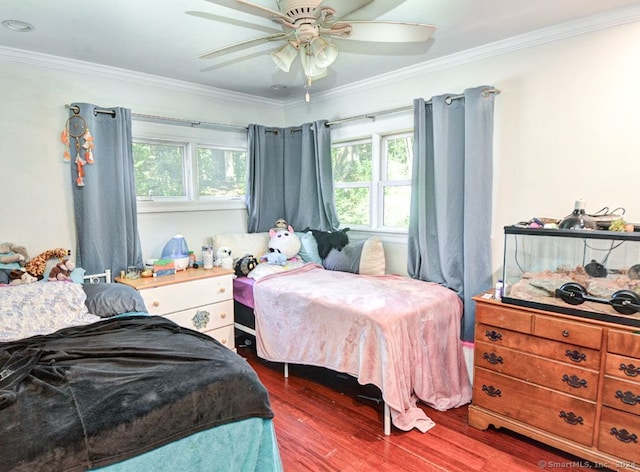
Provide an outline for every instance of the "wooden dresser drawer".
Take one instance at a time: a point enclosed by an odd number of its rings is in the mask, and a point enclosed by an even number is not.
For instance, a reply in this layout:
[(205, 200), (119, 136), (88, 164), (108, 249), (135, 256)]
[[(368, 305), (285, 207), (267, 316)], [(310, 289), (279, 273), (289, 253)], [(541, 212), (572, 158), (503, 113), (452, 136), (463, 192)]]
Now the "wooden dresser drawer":
[(154, 315), (164, 315), (183, 310), (185, 306), (195, 307), (212, 304), (219, 301), (230, 300), (233, 295), (232, 278), (230, 274), (224, 276), (214, 277), (169, 285), (141, 290), (140, 292), (150, 313)]
[(536, 315), (533, 322), (533, 334), (546, 338), (599, 350), (602, 345), (602, 328), (597, 326), (590, 325), (583, 323), (573, 322), (565, 319), (539, 315)]
[(533, 314), (523, 312), (515, 308), (511, 308), (506, 306), (494, 304), (478, 304), (476, 307), (476, 321), (481, 323), (525, 333), (531, 333), (532, 320)]
[(492, 326), (481, 324), (476, 325), (476, 342), (486, 342), (500, 346), (521, 350), (528, 353), (567, 363), (576, 366), (593, 370), (600, 370), (600, 350), (597, 350), (573, 345), (566, 342), (559, 342), (548, 339), (533, 336)]
[(199, 332), (207, 332), (233, 323), (233, 310), (234, 308), (232, 299), (218, 303), (189, 309), (165, 315), (165, 317), (180, 325)]
[[(603, 407), (601, 414), (600, 427), (598, 445), (599, 449), (631, 462), (635, 462), (636, 466), (640, 465), (640, 420), (636, 416), (609, 408)], [(628, 469), (631, 470), (631, 467), (622, 467), (622, 464), (618, 464), (620, 470)]]
[[(640, 383), (636, 382), (631, 382), (616, 378), (605, 376), (604, 380), (603, 399), (603, 405), (609, 406), (621, 410), (623, 410), (636, 415), (640, 415)], [(636, 421), (640, 424), (640, 417), (636, 417)]]
[(625, 356), (621, 355), (608, 353), (606, 359), (606, 374), (613, 377), (618, 377), (632, 381), (640, 382), (640, 359)]
[(608, 352), (620, 354), (640, 359), (640, 334), (628, 331), (609, 330), (608, 337)]
[(597, 396), (599, 372), (532, 355), (524, 352), (477, 341), (475, 351), (475, 365), (481, 367), (515, 377), (530, 382), (581, 397), (595, 402)]
[(217, 340), (226, 347), (232, 350), (236, 349), (235, 348), (235, 342), (234, 325), (227, 325), (204, 333)]
[(474, 374), (473, 403), (518, 421), (588, 446), (592, 444), (595, 425), (596, 411), (595, 403), (557, 392), (477, 367)]

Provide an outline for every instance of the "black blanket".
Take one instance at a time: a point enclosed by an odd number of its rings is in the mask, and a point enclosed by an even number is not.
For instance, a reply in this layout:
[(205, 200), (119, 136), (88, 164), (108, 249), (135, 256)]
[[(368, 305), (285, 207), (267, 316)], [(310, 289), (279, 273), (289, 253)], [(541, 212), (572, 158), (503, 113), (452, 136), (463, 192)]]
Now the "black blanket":
[(136, 317), (112, 319), (84, 326), (64, 329), (53, 334), (0, 344), (0, 470), (5, 471), (74, 471), (107, 465), (134, 456), (193, 433), (219, 425), (252, 417), (273, 418), (268, 393), (246, 361), (210, 337), (181, 327), (161, 317)]

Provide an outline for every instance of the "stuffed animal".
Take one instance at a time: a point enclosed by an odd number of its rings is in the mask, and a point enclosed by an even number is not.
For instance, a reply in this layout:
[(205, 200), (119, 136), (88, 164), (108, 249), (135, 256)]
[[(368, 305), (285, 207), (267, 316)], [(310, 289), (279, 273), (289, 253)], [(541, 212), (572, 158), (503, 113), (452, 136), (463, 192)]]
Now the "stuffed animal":
[(279, 231), (284, 230), (284, 231), (288, 230), (289, 226), (287, 220), (283, 218), (280, 218), (275, 221), (274, 227), (270, 230), (277, 231)]
[(260, 262), (265, 262), (269, 264), (276, 265), (280, 265), (284, 266), (287, 262), (287, 258), (285, 254), (278, 252), (270, 252), (264, 255), (266, 256), (261, 257)]
[(269, 252), (278, 252), (284, 254), (287, 260), (293, 259), (299, 252), (301, 248), (301, 242), (298, 236), (294, 232), (292, 227), (288, 226), (287, 230), (281, 230), (277, 231), (273, 229), (269, 231), (269, 242), (268, 244)]
[(45, 251), (37, 256), (28, 261), (25, 265), (25, 268), (28, 273), (40, 280), (44, 278), (44, 274), (46, 270), (47, 261), (51, 259), (61, 259), (66, 257), (69, 253), (68, 249), (60, 248), (56, 248)]
[(215, 266), (231, 270), (233, 269), (233, 265), (232, 250), (229, 246), (222, 246), (217, 249), (216, 254), (216, 259), (214, 263)]
[(72, 280), (70, 276), (72, 271), (75, 269), (75, 263), (68, 259), (64, 259), (57, 263), (50, 271), (48, 281), (70, 281)]
[(10, 280), (9, 285), (15, 285), (27, 284), (37, 282), (37, 278), (29, 274), (24, 268), (22, 269), (12, 270), (9, 276)]
[(234, 271), (236, 276), (240, 277), (245, 276), (258, 265), (258, 260), (252, 255), (248, 254), (236, 260), (234, 267)]
[(339, 251), (350, 242), (346, 233), (351, 228), (345, 228), (339, 231), (328, 232), (307, 228), (303, 231), (306, 232), (311, 231), (317, 243), (319, 255), (321, 259), (325, 259), (333, 247)]
[(26, 249), (22, 246), (16, 246), (11, 243), (0, 243), (0, 284), (6, 284), (11, 282), (11, 271), (22, 269), (28, 260), (28, 255)]

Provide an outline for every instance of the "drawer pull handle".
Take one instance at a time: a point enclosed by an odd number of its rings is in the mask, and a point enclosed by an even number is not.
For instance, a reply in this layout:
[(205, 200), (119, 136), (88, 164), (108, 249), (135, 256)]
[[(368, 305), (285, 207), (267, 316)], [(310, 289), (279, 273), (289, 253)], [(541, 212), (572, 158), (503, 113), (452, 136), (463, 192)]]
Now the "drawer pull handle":
[(501, 364), (503, 363), (503, 359), (501, 356), (497, 356), (494, 352), (490, 354), (485, 352), (482, 357), (489, 362), (489, 363), (494, 365)]
[(193, 326), (198, 329), (202, 329), (206, 327), (210, 319), (209, 311), (201, 310), (197, 310), (192, 319)]
[(220, 315), (221, 320), (222, 319), (225, 319), (227, 316), (228, 315), (224, 312), (223, 311)]
[(222, 340), (221, 338), (221, 343), (225, 345), (227, 344), (227, 340), (228, 339), (224, 338)]
[(620, 366), (620, 370), (624, 371), (625, 375), (626, 375), (630, 377), (637, 377), (640, 373), (640, 367), (637, 367), (632, 364), (627, 365), (621, 362)]
[(219, 291), (220, 293), (224, 293), (226, 290), (226, 288), (224, 287), (220, 287)]
[(160, 306), (160, 302), (156, 300), (152, 302), (152, 304), (155, 308), (156, 307)]
[(559, 416), (567, 423), (573, 425), (583, 424), (583, 419), (581, 416), (577, 416), (572, 412), (567, 413), (563, 411), (561, 411)]
[(576, 350), (570, 351), (572, 350), (566, 350), (565, 355), (567, 357), (572, 361), (575, 362), (579, 362), (586, 361), (586, 355)]
[(483, 384), (482, 389), (483, 392), (492, 397), (501, 397), (501, 391), (492, 386), (487, 386)]
[(498, 341), (502, 339), (502, 334), (495, 331), (488, 331), (488, 329), (485, 333), (485, 335), (490, 341), (494, 342)]
[(577, 388), (587, 387), (587, 380), (583, 379), (581, 379), (575, 375), (570, 376), (570, 378), (567, 374), (563, 374), (562, 381), (567, 383), (570, 387)]
[(625, 443), (628, 443), (632, 442), (637, 443), (638, 438), (636, 434), (630, 433), (624, 428), (619, 430), (613, 426), (610, 431), (610, 434), (615, 436), (619, 440)]
[(570, 333), (569, 334), (569, 330), (566, 330), (566, 329), (562, 331), (562, 336), (565, 337), (569, 337)]
[(617, 390), (615, 394), (616, 398), (618, 398), (624, 403), (633, 406), (640, 404), (640, 396), (635, 396), (634, 392), (628, 391), (623, 393), (621, 390)]

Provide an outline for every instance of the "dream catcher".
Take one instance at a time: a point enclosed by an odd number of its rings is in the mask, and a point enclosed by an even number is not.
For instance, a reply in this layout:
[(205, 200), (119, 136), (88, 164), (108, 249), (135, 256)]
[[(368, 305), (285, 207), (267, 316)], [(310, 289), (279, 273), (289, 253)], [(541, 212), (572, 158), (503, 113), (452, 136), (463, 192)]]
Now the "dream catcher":
[(64, 160), (69, 162), (71, 161), (70, 146), (70, 139), (75, 139), (75, 162), (77, 170), (76, 182), (77, 186), (84, 186), (85, 165), (94, 163), (93, 153), (94, 145), (93, 138), (91, 134), (84, 118), (79, 114), (79, 110), (73, 109), (73, 115), (68, 118), (65, 128), (61, 135), (61, 140), (67, 147), (64, 153)]

